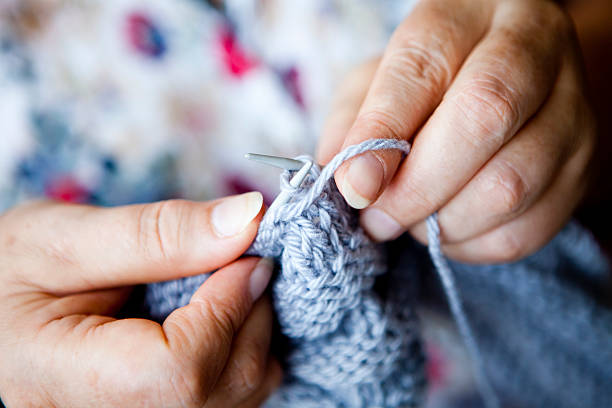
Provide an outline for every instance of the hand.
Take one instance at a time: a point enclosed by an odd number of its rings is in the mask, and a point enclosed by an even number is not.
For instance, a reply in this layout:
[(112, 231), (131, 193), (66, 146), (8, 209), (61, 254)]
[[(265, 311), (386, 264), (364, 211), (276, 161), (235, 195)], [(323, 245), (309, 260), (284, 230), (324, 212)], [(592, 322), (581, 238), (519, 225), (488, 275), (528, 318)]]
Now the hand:
[[(30, 204), (12, 210), (0, 218), (0, 394), (7, 407), (252, 407), (259, 406), (279, 383), (281, 375), (279, 364), (268, 355), (272, 320), (269, 301), (261, 296), (271, 275), (271, 261), (248, 258), (235, 261), (248, 247), (255, 236), (263, 210), (261, 193), (250, 193), (207, 203), (172, 201), (107, 209), (45, 202)], [(172, 279), (210, 271), (221, 267), (196, 291), (188, 305), (173, 312), (162, 325), (145, 319), (116, 320), (112, 317), (129, 294), (128, 285)]]
[(318, 157), (323, 164), (344, 147), (372, 138), (394, 138), (412, 140), (412, 151), (403, 162), (398, 151), (368, 152), (344, 164), (336, 171), (335, 178), (341, 192), (351, 206), (362, 209), (361, 222), (368, 233), (377, 240), (390, 240), (408, 229), (419, 241), (426, 242), (425, 218), (438, 210), (444, 252), (450, 257), (467, 262), (505, 262), (517, 260), (537, 250), (553, 237), (567, 220), (586, 189), (587, 166), (595, 142), (595, 124), (585, 96), (580, 57), (571, 21), (561, 9), (550, 0), (422, 0), (395, 31), (382, 58), (369, 63), (350, 76), (340, 90), (319, 144)]

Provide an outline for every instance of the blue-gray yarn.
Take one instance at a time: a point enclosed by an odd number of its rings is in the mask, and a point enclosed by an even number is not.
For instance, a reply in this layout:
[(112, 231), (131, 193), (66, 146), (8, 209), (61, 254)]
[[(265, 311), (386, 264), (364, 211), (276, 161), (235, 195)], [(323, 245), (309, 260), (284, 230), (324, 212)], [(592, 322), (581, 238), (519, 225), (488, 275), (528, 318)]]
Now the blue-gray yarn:
[[(421, 403), (425, 379), (416, 318), (412, 305), (395, 302), (390, 297), (380, 298), (373, 290), (375, 278), (386, 272), (382, 247), (372, 242), (358, 225), (356, 213), (349, 207), (331, 180), (336, 169), (346, 160), (369, 150), (398, 149), (408, 153), (409, 143), (393, 140), (371, 140), (343, 150), (322, 170), (315, 164), (300, 188), (290, 186), (291, 171), (281, 175), (281, 189), (291, 193), (288, 203), (271, 207), (265, 215), (250, 253), (277, 258), (282, 269), (273, 285), (273, 300), (282, 332), (291, 339), (292, 350), (287, 358), (289, 370), (287, 383), (267, 404), (272, 407), (319, 406), (339, 407), (416, 406)], [(302, 160), (313, 160), (307, 157), (297, 157)]]
[[(398, 149), (407, 154), (411, 148), (407, 142), (390, 139), (375, 139), (351, 146), (336, 155), (324, 169), (314, 164), (300, 187), (296, 188), (288, 184), (293, 172), (286, 171), (281, 176), (281, 190), (290, 192), (290, 199), (284, 204), (271, 207), (264, 216), (249, 254), (276, 258), (281, 267), (272, 289), (275, 309), (282, 332), (291, 340), (291, 350), (287, 358), (288, 371), (284, 385), (266, 404), (270, 407), (384, 407), (419, 406), (422, 402), (425, 382), (424, 363), (414, 305), (396, 290), (389, 291), (384, 298), (374, 292), (373, 287), (376, 277), (386, 272), (383, 248), (367, 237), (359, 225), (357, 215), (346, 203), (331, 178), (342, 162), (370, 150)], [(151, 285), (146, 296), (154, 316), (165, 316), (173, 309), (188, 302), (189, 297), (205, 279), (201, 276)], [(474, 358), (477, 371), (482, 370), (479, 356), (456, 295), (454, 286), (446, 286), (456, 316)], [(429, 230), (431, 256), (444, 282), (450, 279), (449, 269), (440, 251), (439, 230)], [(484, 391), (488, 407), (497, 407), (495, 397), (484, 377), (478, 373), (479, 383)], [(436, 218), (431, 217), (428, 223), (437, 225)], [(313, 160), (305, 155), (297, 160)]]
[(437, 212), (426, 220), (428, 236), (428, 247), (431, 259), (437, 271), (447, 297), (450, 308), (466, 347), (470, 355), (473, 369), (474, 377), (479, 390), (487, 408), (498, 408), (500, 405), (499, 401), (485, 374), (484, 364), (477, 344), (468, 321), (457, 289), (452, 271), (441, 250), (439, 235), (440, 235), (440, 229), (437, 217)]
[[(372, 289), (374, 279), (385, 271), (382, 248), (371, 242), (358, 227), (356, 214), (348, 208), (331, 180), (332, 174), (342, 161), (365, 150), (397, 148), (407, 152), (409, 146), (403, 142), (371, 141), (344, 151), (323, 170), (315, 167), (302, 187), (292, 190), (292, 200), (266, 214), (251, 252), (276, 257), (281, 268), (273, 287), (275, 306), (282, 328), (292, 342), (284, 384), (268, 403), (268, 407), (383, 407), (414, 406), (420, 403), (424, 386), (423, 362), (414, 305), (421, 289), (425, 289), (424, 299), (435, 301), (437, 292), (416, 286), (416, 281), (427, 277), (430, 266), (422, 259), (428, 255), (413, 240), (399, 240), (402, 248), (399, 263), (387, 272), (388, 286), (376, 294)], [(609, 265), (589, 233), (571, 222), (545, 248), (517, 263), (479, 266), (446, 261), (440, 249), (438, 224), (435, 215), (428, 219), (429, 252), (461, 334), (471, 355), (476, 381), (487, 407), (497, 407), (499, 396), (505, 406), (573, 408), (577, 406), (604, 408), (612, 407), (612, 346), (612, 308), (609, 301), (612, 296), (612, 273)], [(163, 319), (173, 310), (186, 304), (208, 275), (201, 275), (147, 286), (145, 305), (152, 318)], [(287, 183), (290, 174), (282, 175), (282, 189), (292, 189)]]
[[(407, 287), (391, 289), (383, 298), (374, 292), (373, 287), (376, 277), (386, 272), (382, 247), (370, 240), (358, 224), (355, 212), (350, 209), (332, 181), (333, 174), (344, 161), (370, 150), (398, 149), (408, 154), (410, 147), (406, 141), (375, 139), (349, 147), (335, 156), (324, 169), (314, 165), (300, 187), (294, 188), (288, 183), (292, 175), (288, 170), (281, 175), (281, 189), (290, 193), (290, 199), (284, 204), (270, 207), (262, 220), (257, 237), (250, 250), (250, 254), (276, 258), (282, 268), (273, 285), (273, 301), (282, 332), (291, 340), (291, 351), (287, 358), (287, 381), (266, 405), (272, 407), (321, 406), (338, 407), (384, 407), (417, 406), (421, 403), (425, 384), (424, 359), (421, 349), (414, 306), (400, 291), (408, 291)], [(451, 306), (474, 362), (477, 379), (488, 407), (498, 407), (495, 396), (482, 373), (482, 363), (451, 280), (450, 270), (441, 253), (436, 219), (433, 215), (428, 221), (431, 256), (448, 292)], [(147, 296), (155, 314), (164, 315), (180, 305), (161, 300), (178, 299), (185, 303), (204, 279), (198, 277), (153, 285)], [(156, 305), (165, 305), (166, 310), (155, 310)], [(303, 155), (300, 160), (313, 160)]]

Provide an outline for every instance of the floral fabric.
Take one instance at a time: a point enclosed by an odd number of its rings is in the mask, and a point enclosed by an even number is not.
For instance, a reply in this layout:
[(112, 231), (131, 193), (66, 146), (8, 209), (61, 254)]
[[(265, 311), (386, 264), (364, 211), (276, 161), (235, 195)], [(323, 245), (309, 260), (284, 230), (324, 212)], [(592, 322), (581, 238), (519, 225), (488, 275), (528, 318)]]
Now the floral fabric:
[[(193, 0), (31, 1), (0, 2), (0, 212), (27, 199), (44, 196), (70, 202), (114, 205), (174, 198), (206, 199), (253, 190), (263, 191), (268, 202), (276, 195), (278, 171), (242, 159), (247, 151), (290, 156), (312, 152), (336, 86), (350, 68), (382, 52), (394, 27), (409, 11), (411, 2), (386, 0), (226, 0), (222, 5)], [(431, 391), (430, 406), (467, 406), (473, 389), (460, 341), (448, 330), (438, 331), (447, 321), (433, 315), (428, 320), (441, 323), (427, 326)]]

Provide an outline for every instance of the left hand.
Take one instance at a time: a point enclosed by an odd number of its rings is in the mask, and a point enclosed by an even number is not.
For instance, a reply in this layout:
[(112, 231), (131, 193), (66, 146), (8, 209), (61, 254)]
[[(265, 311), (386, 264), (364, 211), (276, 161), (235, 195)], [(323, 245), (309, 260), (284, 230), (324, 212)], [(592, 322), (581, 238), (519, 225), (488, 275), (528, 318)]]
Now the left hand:
[[(281, 382), (281, 366), (269, 352), (273, 320), (271, 304), (263, 294), (272, 273), (272, 262), (240, 257), (255, 237), (263, 212), (263, 199), (260, 193), (249, 193), (208, 202), (174, 200), (112, 208), (104, 208), (42, 201), (20, 205), (0, 216), (0, 396), (7, 407), (122, 407), (179, 408), (259, 407)], [(162, 324), (146, 319), (112, 317), (128, 297), (131, 285), (162, 281), (211, 271), (219, 269), (198, 288), (187, 305), (173, 311)]]
[(587, 166), (595, 145), (595, 125), (585, 94), (580, 54), (571, 20), (560, 7), (546, 0), (422, 0), (394, 33), (382, 58), (367, 64), (348, 77), (339, 92), (319, 145), (318, 160), (325, 164), (341, 149), (371, 138), (394, 138), (412, 140), (412, 151), (404, 161), (398, 151), (368, 152), (342, 165), (334, 175), (340, 190), (350, 206), (362, 209), (361, 223), (373, 238), (382, 241), (392, 239), (408, 229), (419, 241), (426, 242), (425, 218), (438, 210), (444, 252), (450, 257), (464, 262), (489, 263), (514, 261), (539, 249), (558, 232), (576, 206), (586, 187)]

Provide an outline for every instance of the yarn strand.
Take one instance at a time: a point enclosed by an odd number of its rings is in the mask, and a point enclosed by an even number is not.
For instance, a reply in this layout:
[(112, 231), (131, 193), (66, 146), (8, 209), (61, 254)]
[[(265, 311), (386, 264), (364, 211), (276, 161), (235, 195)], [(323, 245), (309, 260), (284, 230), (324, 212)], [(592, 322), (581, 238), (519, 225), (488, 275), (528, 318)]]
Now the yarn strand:
[[(440, 233), (437, 212), (427, 218), (428, 242), (428, 248), (432, 262), (439, 276), (453, 316), (470, 357), (474, 379), (485, 404), (486, 408), (499, 408), (500, 404), (492, 387), (486, 376), (484, 365), (478, 346), (474, 337), (457, 289), (452, 271), (442, 252), (439, 237)], [(320, 174), (307, 193), (293, 208), (290, 215), (294, 217), (304, 212), (321, 194), (337, 169), (347, 160), (367, 151), (390, 149), (398, 149), (408, 154), (410, 150), (410, 144), (404, 140), (384, 139), (371, 139), (356, 145), (350, 146), (339, 153), (322, 169)]]
[[(442, 252), (440, 242), (440, 231), (437, 212), (427, 218), (428, 248), (432, 262), (439, 276), (454, 319), (470, 357), (474, 378), (479, 391), (487, 408), (499, 408), (500, 404), (491, 384), (486, 377), (484, 363), (461, 301), (451, 268)], [(322, 170), (307, 192), (289, 211), (288, 217), (296, 217), (303, 213), (323, 192), (336, 170), (346, 161), (360, 154), (374, 150), (397, 149), (408, 155), (410, 148), (410, 144), (404, 140), (386, 139), (371, 139), (356, 145), (350, 146), (337, 154)]]
[(308, 192), (301, 202), (293, 208), (291, 215), (296, 216), (300, 214), (316, 200), (321, 194), (337, 169), (346, 161), (358, 155), (368, 151), (396, 149), (400, 150), (406, 154), (410, 152), (410, 145), (407, 141), (390, 139), (371, 139), (356, 145), (352, 145), (335, 155), (333, 159), (322, 169), (320, 175), (310, 188)]
[[(416, 280), (411, 279), (410, 273), (419, 273), (415, 270), (405, 270), (400, 285), (390, 285), (381, 294), (374, 289), (376, 278), (388, 272), (384, 246), (374, 243), (359, 224), (357, 213), (348, 206), (332, 179), (335, 172), (345, 161), (367, 151), (397, 149), (406, 154), (410, 151), (409, 142), (391, 139), (373, 139), (351, 146), (340, 152), (322, 169), (316, 164), (312, 165), (301, 186), (293, 186), (290, 182), (294, 172), (287, 170), (280, 175), (281, 192), (289, 199), (267, 210), (260, 224), (257, 236), (247, 254), (273, 257), (281, 268), (271, 284), (271, 292), (279, 328), (288, 341), (287, 355), (283, 357), (286, 364), (286, 380), (266, 404), (268, 408), (313, 407), (418, 407), (423, 405), (426, 381), (425, 358), (421, 341), (413, 291)], [(483, 361), (460, 299), (451, 269), (441, 250), (439, 237), (440, 231), (436, 214), (427, 219), (430, 257), (442, 283), (453, 317), (470, 356), (476, 384), (487, 408), (498, 408), (500, 404), (485, 374)], [(200, 276), (149, 285), (148, 302), (159, 307), (171, 303), (177, 307), (184, 305), (207, 276)], [(314, 161), (311, 157), (303, 156), (295, 159)]]
[(440, 230), (437, 213), (435, 213), (426, 219), (428, 238), (428, 248), (431, 259), (442, 283), (450, 308), (470, 357), (473, 373), (477, 386), (487, 408), (499, 408), (500, 404), (494, 391), (485, 374), (484, 363), (461, 302), (452, 271), (447, 261), (442, 252), (440, 242)]

